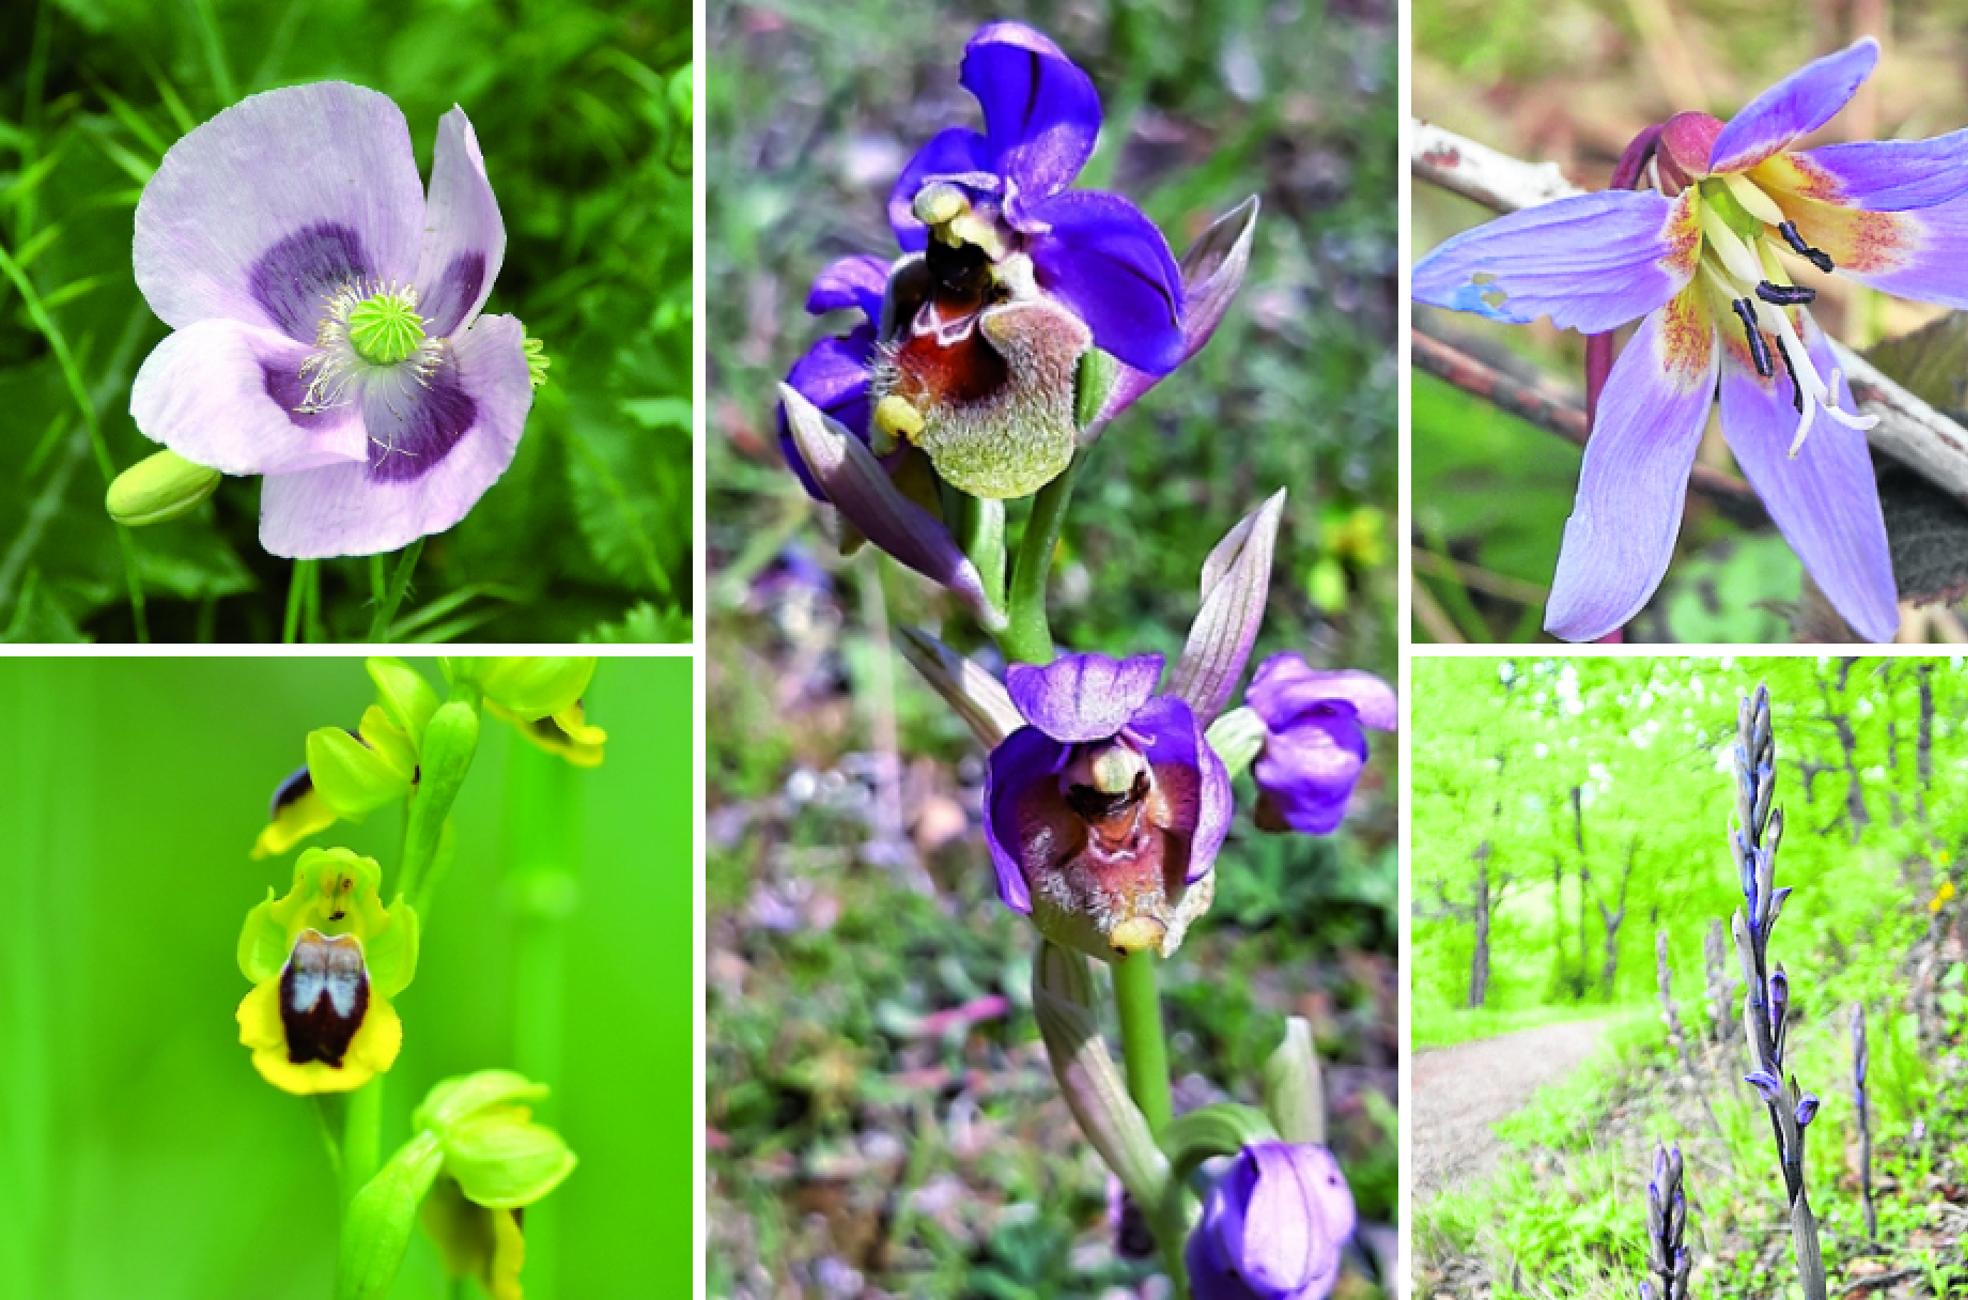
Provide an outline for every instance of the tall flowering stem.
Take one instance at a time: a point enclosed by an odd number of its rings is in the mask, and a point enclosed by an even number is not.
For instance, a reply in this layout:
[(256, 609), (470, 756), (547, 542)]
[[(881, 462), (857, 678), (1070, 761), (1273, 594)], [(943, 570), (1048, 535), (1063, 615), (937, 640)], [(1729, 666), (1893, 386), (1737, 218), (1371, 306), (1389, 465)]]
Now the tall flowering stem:
[(1657, 1147), (1648, 1194), (1648, 1278), (1639, 1288), (1641, 1300), (1688, 1300), (1691, 1257), (1684, 1244), (1688, 1205), (1682, 1185), (1684, 1166), (1679, 1146), (1670, 1149)]
[(1769, 1112), (1790, 1217), (1799, 1275), (1807, 1300), (1825, 1300), (1826, 1278), (1814, 1215), (1809, 1206), (1804, 1170), (1805, 1134), (1820, 1105), (1817, 1096), (1802, 1092), (1784, 1062), (1790, 984), (1781, 964), (1769, 965), (1768, 942), (1791, 889), (1774, 886), (1775, 861), (1783, 826), (1782, 810), (1772, 808), (1776, 756), (1768, 688), (1760, 684), (1754, 696), (1740, 702), (1735, 760), (1737, 802), (1730, 844), (1746, 905), (1732, 917), (1732, 930), (1746, 985), (1743, 1020), (1751, 1068), (1745, 1079), (1759, 1091)]
[(1867, 1237), (1876, 1240), (1878, 1231), (1877, 1213), (1872, 1194), (1870, 1112), (1867, 1082), (1869, 1055), (1865, 1014), (1862, 1006), (1854, 1006), (1852, 1016), (1851, 1029), (1854, 1081), (1853, 1093), (1859, 1140), (1859, 1175)]

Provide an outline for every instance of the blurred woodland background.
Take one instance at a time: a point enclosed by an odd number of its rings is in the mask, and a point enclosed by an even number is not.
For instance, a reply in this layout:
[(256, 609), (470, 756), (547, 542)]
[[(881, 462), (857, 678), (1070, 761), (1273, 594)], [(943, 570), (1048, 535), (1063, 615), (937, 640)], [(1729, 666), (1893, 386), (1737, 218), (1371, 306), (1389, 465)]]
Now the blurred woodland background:
[[(127, 397), (137, 366), (167, 331), (138, 294), (131, 272), (132, 210), (165, 148), (199, 123), (252, 92), (318, 79), (347, 79), (390, 94), (404, 111), (425, 178), (440, 116), (456, 102), (470, 114), (507, 229), (508, 249), (487, 310), (518, 315), (553, 360), (513, 465), (461, 524), (429, 542), (389, 640), (516, 642), (691, 639), (691, 30), (687, 0), (425, 0), (312, 3), (307, 0), (26, 0), (0, 9), (0, 248), (12, 269), (0, 279), (0, 565), (0, 636), (13, 641), (279, 641), (292, 564), (264, 553), (257, 541), (259, 482), (232, 478), (191, 518), (138, 531), (117, 530), (102, 508), (107, 478), (156, 449), (130, 422)], [(323, 562), (319, 614), (300, 630), (309, 640), (366, 638), (375, 612), (381, 566), (361, 558)]]
[[(1144, 1294), (1146, 1266), (1116, 1254), (1104, 1173), (1056, 1097), (1028, 1004), (1032, 931), (997, 902), (976, 816), (983, 755), (890, 646), (894, 627), (911, 623), (963, 641), (939, 593), (872, 554), (841, 561), (776, 450), (773, 387), (811, 340), (844, 327), (801, 312), (812, 274), (845, 252), (893, 253), (882, 204), (907, 158), (939, 128), (979, 121), (956, 77), (964, 43), (983, 20), (1019, 17), (1044, 29), (1092, 74), (1108, 117), (1086, 184), (1126, 192), (1164, 227), (1179, 255), (1213, 218), (1255, 192), (1264, 203), (1247, 285), (1211, 346), (1105, 434), (1082, 477), (1054, 576), (1053, 624), (1064, 648), (1176, 653), (1194, 610), (1199, 566), (1216, 539), (1278, 485), (1290, 488), (1262, 654), (1289, 646), (1319, 663), (1395, 674), (1395, 32), (1393, 4), (1376, 1), (1025, 3), (985, 8), (776, 2), (710, 8), (710, 596), (710, 951), (711, 1293), (737, 1296), (1079, 1296)], [(1219, 865), (1216, 907), (1164, 973), (1182, 1105), (1209, 1096), (1204, 1078), (1249, 1085), (1290, 1011), (1311, 1017), (1325, 1061), (1338, 1146), (1376, 1248), (1391, 1248), (1396, 1202), (1394, 744), (1381, 742), (1346, 828), (1323, 842), (1236, 832)]]
[[(1430, 721), (1414, 742), (1414, 998), (1418, 1296), (1605, 1297), (1637, 1294), (1653, 1143), (1678, 1141), (1687, 1153), (1694, 1293), (1787, 1297), (1798, 1293), (1769, 1123), (1745, 1075), (1740, 968), (1726, 928), (1742, 897), (1729, 849), (1737, 699), (1765, 680), (1771, 690), (1777, 757), (1775, 802), (1785, 815), (1776, 884), (1794, 888), (1770, 945), (1792, 988), (1790, 1070), (1825, 1103), (1810, 1131), (1807, 1177), (1835, 1293), (1911, 1298), (1961, 1295), (1968, 1286), (1960, 1245), (1968, 1225), (1967, 1107), (1961, 1033), (1968, 1011), (1968, 914), (1960, 894), (1968, 814), (1956, 777), (1968, 739), (1968, 673), (1959, 659), (1596, 659), (1416, 660), (1414, 714)], [(1876, 1236), (1868, 1237), (1860, 1208), (1849, 1018), (1855, 1006), (1868, 1015)]]
[[(1603, 189), (1627, 143), (1644, 127), (1686, 108), (1729, 117), (1762, 90), (1817, 56), (1873, 33), (1884, 46), (1879, 68), (1844, 111), (1810, 140), (1919, 139), (1968, 126), (1968, 83), (1960, 77), (1968, 4), (1838, 0), (1799, 6), (1766, 6), (1719, 0), (1416, 0), (1413, 109), (1418, 117), (1522, 159), (1553, 163), (1574, 186)], [(1414, 635), (1419, 642), (1540, 640), (1543, 609), (1578, 474), (1579, 447), (1427, 374), (1413, 379)], [(1844, 639), (1850, 635), (1804, 578), (1801, 566), (1759, 507), (1697, 490), (1690, 500), (1677, 553), (1659, 593), (1628, 629), (1629, 640), (1728, 643)], [(1836, 276), (1817, 279), (1819, 321), (1918, 396), (1959, 420), (1968, 417), (1968, 322), (1939, 308), (1879, 294)], [(1968, 510), (1911, 473), (1875, 457), (1903, 596), (1933, 601), (1903, 623), (1901, 640), (1968, 641), (1961, 597), (1968, 585)], [(1417, 306), (1416, 324), (1535, 375), (1583, 409), (1583, 338), (1549, 325), (1507, 326)], [(1414, 194), (1414, 256), (1495, 214), (1418, 179)], [(1713, 418), (1699, 463), (1735, 473)]]

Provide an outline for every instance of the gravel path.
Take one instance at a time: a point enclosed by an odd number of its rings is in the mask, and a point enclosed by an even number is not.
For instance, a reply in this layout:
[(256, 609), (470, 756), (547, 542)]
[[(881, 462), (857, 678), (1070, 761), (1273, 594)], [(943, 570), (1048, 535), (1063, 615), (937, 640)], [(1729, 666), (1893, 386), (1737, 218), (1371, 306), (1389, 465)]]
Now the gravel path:
[(1554, 1025), (1417, 1053), (1414, 1063), (1412, 1105), (1414, 1116), (1414, 1173), (1417, 1208), (1448, 1184), (1480, 1178), (1494, 1167), (1501, 1145), (1490, 1129), (1494, 1123), (1526, 1105), (1538, 1087), (1561, 1078), (1587, 1061), (1601, 1044), (1613, 1020), (1599, 1019)]

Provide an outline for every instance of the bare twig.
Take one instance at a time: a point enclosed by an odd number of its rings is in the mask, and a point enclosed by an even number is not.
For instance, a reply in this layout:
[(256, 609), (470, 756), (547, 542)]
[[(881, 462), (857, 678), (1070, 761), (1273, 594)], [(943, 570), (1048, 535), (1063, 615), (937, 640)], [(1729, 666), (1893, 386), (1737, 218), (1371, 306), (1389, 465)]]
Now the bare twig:
[[(1968, 431), (1912, 394), (1835, 338), (1830, 344), (1856, 401), (1881, 420), (1868, 434), (1870, 444), (1964, 503), (1968, 503)], [(1413, 175), (1504, 213), (1580, 193), (1553, 164), (1533, 164), (1510, 156), (1434, 125), (1417, 122), (1414, 127)]]
[[(1413, 330), (1413, 358), (1416, 368), (1436, 376), (1495, 405), (1506, 412), (1582, 446), (1587, 442), (1588, 426), (1583, 407), (1574, 394), (1558, 393), (1549, 384), (1535, 385), (1523, 381), (1445, 337), (1446, 332), (1432, 322), (1417, 320)], [(1691, 486), (1709, 496), (1762, 517), (1762, 507), (1753, 490), (1743, 479), (1699, 464), (1692, 471)]]

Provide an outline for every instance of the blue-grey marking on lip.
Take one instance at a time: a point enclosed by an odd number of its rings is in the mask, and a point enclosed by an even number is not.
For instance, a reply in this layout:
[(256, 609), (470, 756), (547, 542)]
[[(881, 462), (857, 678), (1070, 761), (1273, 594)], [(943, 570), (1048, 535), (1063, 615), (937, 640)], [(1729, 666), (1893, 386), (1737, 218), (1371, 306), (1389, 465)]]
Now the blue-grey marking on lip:
[(280, 1008), (290, 1062), (299, 1066), (316, 1060), (339, 1070), (348, 1050), (367, 1014), (370, 992), (360, 941), (349, 935), (330, 937), (309, 929), (298, 938), (280, 978)]
[(313, 345), (327, 299), (344, 284), (373, 275), (358, 232), (340, 223), (322, 222), (301, 229), (275, 243), (255, 262), (249, 274), (250, 293), (282, 331), (299, 341)]
[(478, 405), (465, 390), (458, 375), (455, 359), (448, 355), (429, 378), (428, 387), (400, 390), (386, 396), (373, 388), (364, 398), (364, 417), (370, 440), (368, 477), (371, 482), (401, 483), (417, 480), (435, 468), (475, 424)]
[(472, 251), (453, 258), (434, 285), (424, 286), (419, 308), (428, 336), (442, 338), (454, 333), (462, 322), (465, 314), (476, 301), (485, 279), (486, 259), (481, 252)]

